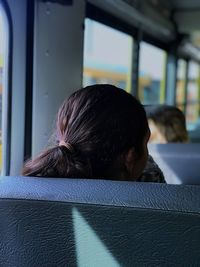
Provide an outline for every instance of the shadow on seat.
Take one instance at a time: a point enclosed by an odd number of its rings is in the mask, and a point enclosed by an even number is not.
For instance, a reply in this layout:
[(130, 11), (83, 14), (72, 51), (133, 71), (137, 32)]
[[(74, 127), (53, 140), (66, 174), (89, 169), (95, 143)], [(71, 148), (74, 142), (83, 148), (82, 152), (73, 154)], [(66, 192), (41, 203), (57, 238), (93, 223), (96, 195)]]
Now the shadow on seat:
[(3, 177), (0, 184), (1, 188), (0, 209), (1, 214), (0, 227), (1, 236), (0, 241), (0, 266), (10, 267), (15, 266), (25, 267), (46, 266), (84, 266), (88, 267), (107, 266), (198, 266), (200, 259), (200, 186), (173, 185), (94, 180), (41, 178), (19, 177)]

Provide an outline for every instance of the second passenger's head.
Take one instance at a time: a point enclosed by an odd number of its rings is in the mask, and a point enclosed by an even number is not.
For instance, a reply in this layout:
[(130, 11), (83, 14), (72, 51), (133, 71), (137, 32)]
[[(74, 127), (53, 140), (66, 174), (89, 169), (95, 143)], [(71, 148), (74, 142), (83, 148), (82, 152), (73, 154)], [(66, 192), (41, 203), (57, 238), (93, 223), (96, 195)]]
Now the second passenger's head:
[(148, 156), (147, 145), (149, 137), (149, 130), (145, 112), (141, 104), (132, 96), (123, 90), (111, 85), (102, 84), (90, 86), (77, 91), (70, 96), (63, 104), (60, 108), (57, 119), (56, 134), (56, 141), (53, 146), (40, 154), (37, 158), (27, 162), (24, 168), (23, 174), (29, 176), (59, 177), (90, 178), (94, 178), (124, 180), (134, 180), (138, 178), (144, 167)]
[(175, 142), (183, 143), (188, 142), (188, 135), (186, 127), (185, 117), (181, 110), (180, 110), (174, 106), (164, 105), (159, 105), (157, 106), (151, 106), (146, 108), (149, 125), (151, 131), (151, 135), (150, 142), (155, 143), (177, 143)]

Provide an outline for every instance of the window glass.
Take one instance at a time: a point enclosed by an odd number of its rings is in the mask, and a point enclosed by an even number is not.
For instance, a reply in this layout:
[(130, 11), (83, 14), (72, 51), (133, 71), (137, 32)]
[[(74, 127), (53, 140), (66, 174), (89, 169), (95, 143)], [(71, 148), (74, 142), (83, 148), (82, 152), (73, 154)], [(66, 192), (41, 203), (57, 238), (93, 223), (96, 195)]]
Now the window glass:
[(181, 59), (178, 60), (177, 71), (177, 76), (176, 93), (176, 103), (177, 107), (184, 111), (185, 101), (185, 88), (186, 70), (186, 64), (185, 60)]
[(97, 22), (90, 19), (86, 19), (85, 22), (84, 52), (84, 59), (83, 82), (83, 86), (85, 86), (97, 83), (108, 83), (113, 84), (129, 91), (131, 90), (131, 69), (133, 38), (126, 34), (109, 27)]
[(140, 48), (139, 73), (139, 98), (143, 104), (157, 104), (164, 103), (165, 91), (165, 83), (166, 61), (166, 52), (143, 41)]
[(188, 77), (187, 94), (187, 98), (186, 117), (187, 123), (195, 123), (198, 118), (199, 114), (199, 64), (191, 61), (189, 62)]

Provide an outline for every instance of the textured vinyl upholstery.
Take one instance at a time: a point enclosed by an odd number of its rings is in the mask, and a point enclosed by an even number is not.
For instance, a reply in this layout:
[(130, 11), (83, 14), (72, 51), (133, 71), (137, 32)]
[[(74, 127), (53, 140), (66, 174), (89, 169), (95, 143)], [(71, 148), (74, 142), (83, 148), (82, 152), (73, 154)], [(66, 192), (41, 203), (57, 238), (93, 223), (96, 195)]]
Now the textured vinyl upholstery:
[(158, 184), (94, 180), (12, 177), (3, 177), (0, 181), (0, 266), (6, 267), (71, 266), (91, 267), (134, 266), (200, 266), (200, 186), (194, 186)]
[(167, 183), (172, 184), (200, 184), (200, 143), (187, 144), (175, 143), (168, 144), (151, 144), (148, 146), (149, 152), (159, 166), (163, 172)]

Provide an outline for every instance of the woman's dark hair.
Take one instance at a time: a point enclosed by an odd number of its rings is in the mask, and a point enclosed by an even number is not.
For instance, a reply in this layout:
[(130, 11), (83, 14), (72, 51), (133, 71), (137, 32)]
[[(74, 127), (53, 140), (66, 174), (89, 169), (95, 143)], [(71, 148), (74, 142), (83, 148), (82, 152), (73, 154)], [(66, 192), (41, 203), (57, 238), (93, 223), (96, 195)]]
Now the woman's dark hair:
[(179, 142), (183, 143), (188, 141), (189, 140), (187, 131), (185, 117), (182, 111), (177, 108), (178, 107), (167, 105), (159, 105), (155, 106), (150, 106), (145, 108), (147, 113), (147, 117), (153, 121), (160, 131), (161, 133), (165, 138), (167, 142)]
[[(143, 153), (143, 142), (148, 129), (148, 125), (145, 112), (142, 106), (134, 97), (123, 90), (111, 85), (104, 84), (85, 87), (75, 92), (63, 104), (60, 108), (58, 113), (56, 131), (56, 142), (52, 147), (44, 151), (37, 157), (27, 162), (24, 167), (22, 175), (29, 176), (58, 177), (93, 178), (97, 178), (112, 179), (116, 175), (123, 171), (124, 166), (120, 162), (119, 158), (133, 146), (139, 158)], [(69, 146), (59, 145), (62, 141), (70, 145)]]

